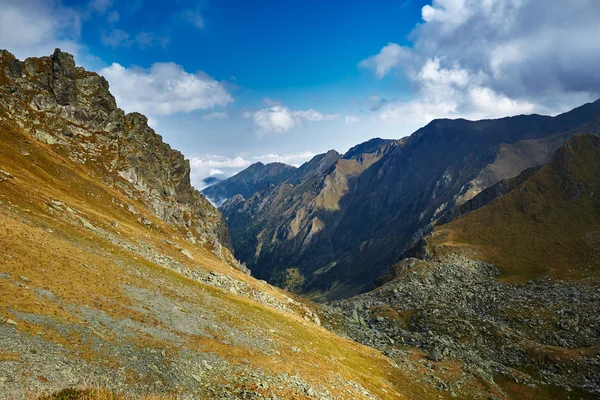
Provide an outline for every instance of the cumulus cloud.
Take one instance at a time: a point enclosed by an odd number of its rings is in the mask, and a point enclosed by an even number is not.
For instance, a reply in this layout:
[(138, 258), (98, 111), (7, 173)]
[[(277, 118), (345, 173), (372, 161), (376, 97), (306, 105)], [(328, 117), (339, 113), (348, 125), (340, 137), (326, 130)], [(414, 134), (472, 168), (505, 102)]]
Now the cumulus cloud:
[(392, 43), (388, 43), (388, 45), (384, 46), (379, 53), (364, 60), (359, 65), (360, 67), (369, 68), (374, 70), (377, 76), (381, 78), (397, 67), (402, 64), (403, 60), (411, 59), (411, 50), (408, 48), (399, 46), (398, 44)]
[(354, 116), (348, 116), (350, 115), (346, 116), (345, 115), (344, 122), (346, 124), (351, 124), (359, 122), (360, 120), (359, 118)]
[(596, 44), (600, 33), (600, 8), (595, 0), (561, 0), (550, 3), (543, 0), (433, 0), (432, 4), (422, 7), (423, 23), (419, 24), (411, 34), (413, 45), (409, 47), (391, 43), (383, 47), (379, 53), (361, 62), (359, 67), (371, 69), (379, 79), (396, 71), (401, 73), (411, 85), (413, 93), (412, 98), (388, 102), (379, 108), (379, 116), (386, 120), (410, 120), (427, 123), (431, 118), (446, 117), (483, 118), (534, 112), (556, 113), (600, 97), (600, 47)]
[(136, 67), (126, 68), (116, 63), (99, 71), (110, 83), (111, 91), (116, 98), (119, 106), (127, 111), (137, 111), (151, 116), (160, 115), (169, 115), (180, 112), (188, 113), (197, 110), (207, 110), (219, 106), (224, 106), (233, 101), (233, 97), (221, 83), (201, 72), (193, 74), (186, 72), (180, 65), (173, 63), (155, 63), (149, 69), (145, 69)]
[(311, 152), (297, 152), (299, 153), (279, 154), (271, 153), (255, 156), (243, 156), (229, 157), (217, 155), (207, 155), (191, 158), (190, 162), (192, 170), (191, 177), (194, 186), (200, 190), (207, 186), (203, 181), (207, 177), (214, 176), (223, 179), (232, 176), (253, 164), (257, 162), (268, 163), (279, 162), (295, 166), (299, 166), (316, 155)]
[[(251, 112), (243, 112), (243, 118), (252, 118), (260, 136), (266, 133), (280, 133), (285, 132), (304, 121), (317, 121), (332, 120), (338, 118), (339, 114), (323, 114), (313, 109), (303, 110), (293, 110), (282, 105), (274, 105), (270, 107)], [(263, 101), (267, 100), (271, 99), (264, 99)]]
[(41, 0), (3, 0), (0, 15), (0, 46), (10, 51), (21, 59), (33, 56), (46, 56), (52, 54), (55, 48), (59, 47), (64, 51), (68, 51), (76, 56), (83, 49), (80, 43), (81, 21), (81, 15), (77, 12), (58, 3)]

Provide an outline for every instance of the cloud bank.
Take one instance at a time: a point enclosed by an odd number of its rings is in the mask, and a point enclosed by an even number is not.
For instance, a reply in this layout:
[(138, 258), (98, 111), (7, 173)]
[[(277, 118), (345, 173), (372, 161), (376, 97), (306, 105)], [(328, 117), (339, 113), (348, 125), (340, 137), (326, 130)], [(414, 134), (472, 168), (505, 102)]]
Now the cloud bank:
[(59, 47), (64, 50), (76, 55), (81, 51), (83, 45), (79, 44), (81, 29), (81, 15), (74, 10), (52, 2), (40, 0), (3, 0), (0, 15), (0, 46), (10, 51), (19, 59), (35, 56), (46, 56), (52, 54), (55, 48)]
[(549, 2), (544, 0), (433, 0), (432, 4), (422, 8), (422, 21), (409, 36), (413, 43), (410, 47), (389, 43), (378, 53), (361, 62), (358, 67), (371, 69), (378, 78), (398, 74), (408, 81), (412, 89), (413, 98), (382, 103), (378, 110), (378, 117), (383, 120), (425, 123), (434, 118), (447, 117), (486, 118), (536, 112), (554, 114), (600, 97), (600, 47), (597, 43), (600, 33), (600, 8), (595, 0), (562, 0)]

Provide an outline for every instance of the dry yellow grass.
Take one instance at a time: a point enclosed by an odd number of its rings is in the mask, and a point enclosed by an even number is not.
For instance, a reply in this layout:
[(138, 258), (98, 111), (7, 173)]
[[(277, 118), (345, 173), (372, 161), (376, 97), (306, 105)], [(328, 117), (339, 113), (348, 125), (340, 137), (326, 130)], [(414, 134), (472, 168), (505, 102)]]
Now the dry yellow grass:
[(181, 398), (175, 395), (159, 395), (155, 394), (141, 395), (133, 395), (119, 394), (103, 388), (99, 386), (87, 387), (66, 389), (49, 395), (36, 396), (34, 395), (29, 395), (30, 400), (178, 400)]
[[(0, 255), (3, 271), (13, 277), (26, 276), (20, 285), (0, 280), (0, 315), (17, 321), (17, 330), (24, 334), (37, 335), (42, 332), (45, 340), (61, 345), (75, 357), (115, 368), (122, 367), (123, 361), (93, 347), (88, 340), (45, 325), (19, 319), (13, 311), (50, 317), (62, 323), (88, 327), (91, 333), (108, 342), (116, 340), (111, 330), (96, 330), (64, 304), (101, 310), (114, 319), (130, 319), (144, 325), (171, 328), (136, 309), (123, 284), (140, 288), (202, 307), (207, 294), (219, 306), (211, 310), (220, 324), (254, 334), (270, 335), (278, 356), (268, 356), (251, 348), (227, 345), (216, 339), (188, 336), (181, 347), (217, 355), (234, 365), (248, 361), (252, 367), (274, 374), (297, 375), (313, 385), (331, 386), (330, 374), (337, 374), (346, 382), (356, 382), (381, 399), (445, 398), (449, 396), (419, 382), (420, 372), (413, 373), (400, 370), (379, 352), (337, 336), (323, 328), (304, 320), (300, 314), (291, 314), (198, 282), (155, 264), (134, 253), (118, 247), (82, 225), (80, 218), (131, 243), (145, 243), (190, 268), (226, 274), (285, 301), (289, 294), (260, 282), (225, 264), (206, 249), (195, 246), (182, 239), (184, 232), (157, 219), (139, 202), (133, 201), (93, 178), (87, 169), (56, 153), (48, 146), (34, 141), (20, 131), (3, 127), (0, 131), (0, 168), (16, 177), (0, 183)], [(131, 339), (140, 348), (155, 348), (174, 354), (178, 345), (155, 337), (141, 335)], [(126, 397), (94, 388), (79, 393), (83, 399), (122, 399)], [(146, 227), (120, 203), (133, 205), (143, 216), (152, 221), (152, 228)], [(61, 301), (42, 301), (29, 287), (45, 288)], [(190, 252), (195, 261), (188, 260), (176, 246), (165, 244), (165, 239)], [(0, 357), (18, 361), (18, 354), (5, 353)], [(62, 202), (62, 211), (49, 206), (53, 200)], [(309, 301), (302, 300), (303, 306), (314, 307)], [(289, 398), (290, 393), (280, 392), (280, 397)], [(75, 215), (65, 211), (66, 206), (75, 211)], [(291, 351), (292, 346), (298, 348), (300, 353)], [(129, 379), (140, 379), (134, 375)]]
[[(560, 279), (578, 279), (598, 276), (600, 269), (600, 230), (599, 187), (600, 165), (595, 148), (588, 142), (599, 140), (594, 136), (576, 136), (571, 141), (576, 149), (567, 151), (564, 157), (567, 161), (553, 160), (518, 188), (484, 207), (437, 228), (430, 241), (430, 249), (437, 255), (442, 255), (446, 252), (466, 252), (471, 257), (485, 260), (494, 264), (502, 271), (504, 281), (523, 281), (545, 276)], [(571, 169), (567, 174), (563, 168)]]

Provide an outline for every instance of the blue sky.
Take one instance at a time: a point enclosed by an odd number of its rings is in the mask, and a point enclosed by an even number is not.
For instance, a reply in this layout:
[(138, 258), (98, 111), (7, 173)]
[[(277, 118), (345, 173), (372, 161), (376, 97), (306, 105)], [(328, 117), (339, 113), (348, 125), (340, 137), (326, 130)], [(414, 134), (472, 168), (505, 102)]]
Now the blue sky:
[(255, 161), (282, 161), (297, 165), (315, 154), (333, 148), (343, 152), (351, 146), (372, 137), (401, 138), (436, 118), (488, 118), (527, 113), (554, 114), (600, 97), (600, 48), (596, 43), (600, 33), (600, 7), (595, 0), (556, 0), (551, 3), (541, 0), (380, 0), (376, 1), (258, 0), (144, 1), (90, 0), (86, 1), (0, 0), (4, 7), (0, 17), (0, 45), (21, 58), (51, 54), (55, 46), (74, 54), (78, 63), (107, 77), (120, 108), (146, 113), (156, 131), (191, 160), (197, 187), (207, 175), (229, 176)]

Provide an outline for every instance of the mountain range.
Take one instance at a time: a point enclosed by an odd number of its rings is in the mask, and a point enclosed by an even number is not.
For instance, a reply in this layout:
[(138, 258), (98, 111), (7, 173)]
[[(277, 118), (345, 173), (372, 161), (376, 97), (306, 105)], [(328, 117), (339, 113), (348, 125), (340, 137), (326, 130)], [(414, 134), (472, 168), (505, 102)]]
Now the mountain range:
[(257, 277), (316, 299), (331, 300), (348, 297), (369, 289), (378, 277), (399, 260), (403, 253), (430, 231), (448, 210), (460, 207), (482, 191), (503, 180), (515, 177), (526, 169), (542, 165), (550, 159), (565, 140), (577, 133), (600, 133), (600, 100), (554, 117), (527, 115), (480, 121), (454, 120), (435, 120), (408, 137), (398, 140), (374, 139), (356, 146), (343, 155), (333, 151), (317, 156), (293, 172), (280, 166), (256, 165), (208, 189), (205, 194), (210, 197), (217, 193), (229, 198), (220, 208), (228, 224), (236, 257), (246, 264)]
[(600, 100), (554, 117), (532, 115), (480, 121), (437, 120), (400, 140), (372, 139), (341, 154), (331, 150), (298, 167), (257, 163), (225, 181), (214, 182), (200, 194), (190, 183), (190, 163), (151, 128), (145, 115), (119, 110), (105, 78), (76, 65), (72, 56), (57, 49), (51, 56), (18, 60), (7, 51), (0, 51), (0, 399), (124, 399), (128, 398), (415, 399), (595, 399), (600, 391)]

